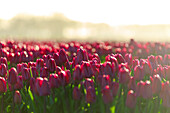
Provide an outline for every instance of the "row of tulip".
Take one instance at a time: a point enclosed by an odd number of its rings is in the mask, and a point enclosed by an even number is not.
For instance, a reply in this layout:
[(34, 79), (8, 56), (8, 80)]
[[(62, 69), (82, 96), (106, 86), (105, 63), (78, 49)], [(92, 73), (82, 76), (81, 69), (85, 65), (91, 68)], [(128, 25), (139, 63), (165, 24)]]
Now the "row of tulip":
[(98, 113), (111, 112), (136, 112), (168, 112), (170, 105), (169, 87), (170, 73), (170, 43), (138, 43), (132, 40), (128, 43), (108, 42), (95, 42), (91, 43), (75, 42), (62, 42), (58, 43), (50, 42), (22, 42), (12, 41), (0, 42), (0, 84), (1, 112), (33, 112), (37, 113), (42, 112), (53, 112), (57, 111), (63, 113), (73, 112), (77, 113), (84, 112), (94, 112)]

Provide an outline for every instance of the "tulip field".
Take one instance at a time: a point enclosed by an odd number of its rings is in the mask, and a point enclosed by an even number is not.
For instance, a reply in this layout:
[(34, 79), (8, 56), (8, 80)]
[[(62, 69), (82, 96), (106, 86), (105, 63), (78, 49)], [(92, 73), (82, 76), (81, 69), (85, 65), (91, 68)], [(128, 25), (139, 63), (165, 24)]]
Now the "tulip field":
[(3, 113), (170, 113), (170, 82), (169, 84), (170, 76), (170, 43), (156, 42), (137, 42), (132, 39), (128, 42), (116, 42), (112, 41), (94, 42), (80, 42), (76, 41), (60, 42), (45, 41), (40, 42), (32, 41), (14, 41), (12, 40), (0, 41), (0, 112)]

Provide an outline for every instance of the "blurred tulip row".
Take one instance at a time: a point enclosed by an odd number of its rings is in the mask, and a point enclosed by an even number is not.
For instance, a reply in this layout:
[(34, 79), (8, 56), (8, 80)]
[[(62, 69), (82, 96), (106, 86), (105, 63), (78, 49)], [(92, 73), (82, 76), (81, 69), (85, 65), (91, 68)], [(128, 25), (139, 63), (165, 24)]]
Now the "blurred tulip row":
[(125, 113), (140, 113), (144, 112), (155, 113), (166, 113), (170, 112), (170, 87), (169, 83), (170, 77), (170, 43), (137, 42), (132, 39), (128, 42), (78, 42), (74, 41), (68, 42), (40, 42), (28, 41), (22, 42), (9, 40), (0, 42), (0, 101), (1, 113), (48, 113), (58, 112), (59, 113)]

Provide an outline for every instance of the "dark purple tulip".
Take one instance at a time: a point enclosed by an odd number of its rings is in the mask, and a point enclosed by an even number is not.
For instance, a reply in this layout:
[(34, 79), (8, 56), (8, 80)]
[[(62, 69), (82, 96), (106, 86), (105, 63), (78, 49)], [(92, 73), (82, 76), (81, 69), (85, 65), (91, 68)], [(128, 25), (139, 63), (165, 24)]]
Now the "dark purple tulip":
[(0, 68), (0, 75), (4, 77), (6, 76), (7, 72), (7, 68), (5, 64), (3, 63), (1, 63)]
[(36, 78), (40, 75), (38, 75), (38, 70), (37, 72), (36, 67), (32, 66), (34, 67), (30, 67), (31, 71), (33, 77)]
[(14, 98), (14, 103), (17, 104), (21, 104), (22, 100), (22, 98), (20, 93), (17, 89), (17, 91), (15, 91)]
[(50, 74), (49, 81), (50, 88), (57, 88), (61, 86), (61, 82), (57, 74)]
[(6, 80), (2, 77), (0, 77), (0, 93), (3, 93), (7, 91)]
[(21, 71), (22, 64), (20, 63), (18, 64), (17, 65), (17, 72), (20, 73)]
[(119, 77), (119, 82), (122, 84), (128, 84), (128, 83), (130, 79), (130, 74), (129, 69), (125, 68), (121, 68), (119, 71), (118, 75)]
[(17, 71), (13, 66), (9, 71), (8, 83), (12, 85), (16, 84), (17, 82), (17, 75), (18, 75)]
[(84, 78), (88, 78), (92, 77), (93, 73), (91, 68), (91, 64), (88, 62), (84, 61), (81, 66), (81, 73)]
[(135, 77), (130, 77), (130, 80), (128, 84), (128, 89), (131, 90), (136, 91), (136, 82), (134, 78)]
[(39, 73), (40, 69), (44, 66), (44, 60), (42, 59), (37, 59), (36, 62), (36, 68)]
[(80, 81), (84, 78), (83, 77), (81, 73), (81, 69), (80, 65), (76, 65), (74, 70), (73, 73), (73, 78), (74, 82)]
[(21, 71), (22, 76), (24, 81), (28, 81), (29, 80), (31, 76), (30, 75), (30, 68), (23, 68)]
[(36, 79), (35, 87), (36, 86), (39, 96), (45, 96), (50, 95), (50, 89), (49, 84), (47, 78), (43, 78), (39, 77)]
[(151, 81), (146, 80), (148, 81), (145, 81), (143, 95), (141, 96), (145, 99), (153, 98), (152, 97), (152, 86), (150, 82)]
[(49, 76), (49, 72), (47, 68), (48, 67), (44, 67), (40, 69), (40, 77), (44, 78), (44, 77), (48, 78)]
[(104, 74), (106, 75), (110, 75), (111, 78), (114, 78), (115, 77), (115, 73), (113, 72), (115, 72), (112, 67), (112, 64), (110, 62), (106, 62), (102, 65), (104, 65)]
[(157, 74), (158, 75), (154, 75), (153, 78), (151, 76), (152, 86), (152, 90), (153, 94), (159, 94), (161, 91), (162, 85), (161, 81), (162, 81), (159, 75)]
[(51, 57), (48, 61), (48, 63), (46, 65), (49, 71), (49, 72), (53, 72), (56, 71), (56, 64), (54, 59), (52, 58)]
[(3, 63), (6, 65), (6, 66), (8, 70), (7, 58), (5, 57), (1, 57), (0, 60), (0, 64)]

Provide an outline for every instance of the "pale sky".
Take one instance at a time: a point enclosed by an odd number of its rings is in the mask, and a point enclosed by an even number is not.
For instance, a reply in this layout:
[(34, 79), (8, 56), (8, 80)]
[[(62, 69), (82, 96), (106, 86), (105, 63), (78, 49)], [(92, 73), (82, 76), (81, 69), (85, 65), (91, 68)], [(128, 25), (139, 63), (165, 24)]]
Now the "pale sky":
[(105, 23), (107, 23), (111, 25), (138, 24), (142, 25), (149, 24), (170, 24), (170, 1), (166, 0), (112, 0), (0, 0), (0, 18), (5, 19), (9, 19), (13, 17), (18, 14), (23, 13), (45, 16), (51, 15), (56, 12), (62, 13), (67, 17), (71, 19), (83, 22)]

